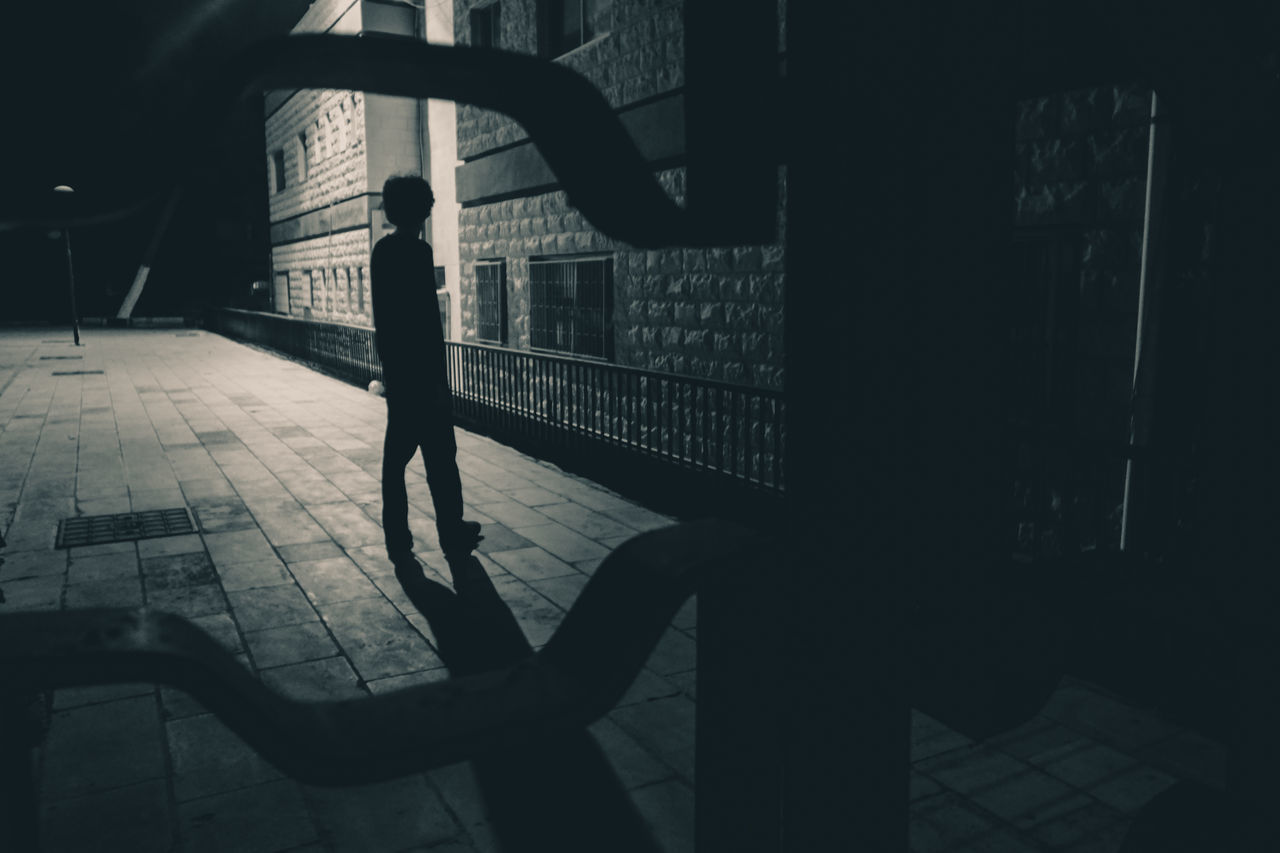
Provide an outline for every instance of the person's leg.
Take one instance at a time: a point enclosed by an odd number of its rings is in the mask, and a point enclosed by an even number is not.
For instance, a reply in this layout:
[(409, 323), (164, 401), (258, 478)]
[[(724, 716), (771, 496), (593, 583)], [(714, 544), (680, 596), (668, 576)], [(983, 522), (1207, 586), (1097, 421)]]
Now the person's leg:
[(472, 550), (478, 541), (479, 525), (473, 522), (469, 523), (463, 521), (463, 503), (460, 478), (456, 460), (456, 445), (451, 412), (447, 405), (435, 405), (427, 411), (421, 425), (421, 442), (428, 486), (431, 493), (436, 516), (436, 524), (442, 549), (449, 556)]
[(405, 469), (417, 449), (418, 444), (412, 413), (403, 406), (396, 406), (388, 397), (387, 426), (384, 442), (381, 477), (382, 507), (382, 522), (388, 555), (393, 558), (411, 553), (413, 542), (407, 521), (408, 507), (405, 480)]

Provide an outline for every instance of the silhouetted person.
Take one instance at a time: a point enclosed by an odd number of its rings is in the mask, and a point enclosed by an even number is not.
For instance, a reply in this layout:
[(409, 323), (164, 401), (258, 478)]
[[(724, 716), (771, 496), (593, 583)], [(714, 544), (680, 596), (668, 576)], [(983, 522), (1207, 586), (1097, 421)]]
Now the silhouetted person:
[(481, 540), (479, 523), (464, 521), (460, 478), (458, 473), (443, 337), (434, 284), (434, 260), (431, 246), (418, 237), (435, 201), (429, 183), (418, 177), (391, 177), (383, 186), (383, 214), (397, 229), (377, 242), (371, 257), (371, 284), (376, 346), (383, 368), (388, 413), (382, 465), (383, 527), (388, 556), (395, 562), (411, 557), (413, 542), (408, 523), (408, 508), (404, 471), (417, 449), (421, 447), (442, 550), (450, 560), (466, 556)]

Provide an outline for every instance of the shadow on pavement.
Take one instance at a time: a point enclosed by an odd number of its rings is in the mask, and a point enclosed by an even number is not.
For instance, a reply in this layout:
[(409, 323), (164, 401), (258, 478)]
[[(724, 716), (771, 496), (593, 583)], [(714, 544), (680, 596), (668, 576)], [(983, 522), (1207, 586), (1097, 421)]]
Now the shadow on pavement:
[[(533, 744), (508, 754), (472, 761), (492, 827), (505, 853), (533, 853), (546, 850), (639, 853), (658, 853), (659, 847), (596, 742), (585, 732)], [(450, 563), (455, 590), (427, 578), (417, 561), (404, 561), (396, 566), (396, 576), (411, 601), (432, 626), (440, 656), (454, 677), (481, 673), (510, 665), (532, 654), (532, 648), (478, 560), (469, 557)]]

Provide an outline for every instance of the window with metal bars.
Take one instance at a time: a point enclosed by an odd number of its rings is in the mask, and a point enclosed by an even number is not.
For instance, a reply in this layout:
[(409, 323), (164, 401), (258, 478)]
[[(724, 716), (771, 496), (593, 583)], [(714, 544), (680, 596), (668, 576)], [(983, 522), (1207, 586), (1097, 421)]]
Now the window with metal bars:
[(611, 314), (612, 310), (612, 258), (595, 257), (582, 259), (530, 259), (530, 341), (533, 348), (581, 356), (604, 359), (612, 358)]
[(477, 320), (476, 329), (477, 339), (484, 342), (503, 344), (507, 343), (506, 263), (500, 259), (475, 262)]

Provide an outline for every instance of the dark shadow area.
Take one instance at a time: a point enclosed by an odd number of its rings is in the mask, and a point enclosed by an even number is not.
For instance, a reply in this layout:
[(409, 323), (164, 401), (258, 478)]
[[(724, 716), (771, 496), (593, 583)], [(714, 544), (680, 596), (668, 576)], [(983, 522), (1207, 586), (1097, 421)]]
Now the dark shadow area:
[[(504, 852), (519, 853), (551, 850), (655, 853), (660, 849), (599, 747), (585, 731), (569, 736), (547, 740), (498, 756), (474, 760), (473, 764), (491, 824)], [(472, 675), (508, 666), (534, 653), (532, 648), (478, 560), (471, 556), (450, 562), (454, 590), (428, 578), (415, 559), (396, 564), (396, 576), (409, 598), (431, 625), (440, 655), (454, 678)]]

